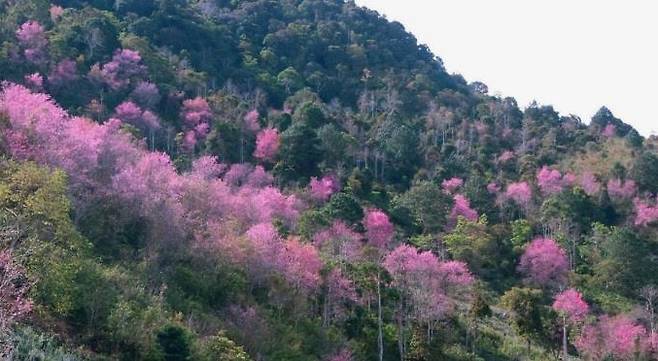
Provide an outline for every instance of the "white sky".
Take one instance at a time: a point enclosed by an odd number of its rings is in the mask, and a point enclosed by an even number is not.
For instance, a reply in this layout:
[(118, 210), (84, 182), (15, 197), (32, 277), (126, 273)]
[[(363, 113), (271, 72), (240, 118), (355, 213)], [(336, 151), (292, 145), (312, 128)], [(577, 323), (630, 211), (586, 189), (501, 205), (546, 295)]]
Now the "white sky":
[(541, 104), (551, 104), (562, 114), (577, 114), (586, 122), (603, 105), (608, 106), (615, 115), (633, 126), (645, 136), (658, 132), (658, 1), (652, 0), (356, 0), (357, 4), (376, 10), (391, 20), (399, 21), (423, 43), (427, 44), (435, 54), (442, 58), (448, 71), (461, 74), (469, 81), (481, 81), (487, 84), (491, 93), (515, 97), (521, 107), (526, 107), (534, 98)]

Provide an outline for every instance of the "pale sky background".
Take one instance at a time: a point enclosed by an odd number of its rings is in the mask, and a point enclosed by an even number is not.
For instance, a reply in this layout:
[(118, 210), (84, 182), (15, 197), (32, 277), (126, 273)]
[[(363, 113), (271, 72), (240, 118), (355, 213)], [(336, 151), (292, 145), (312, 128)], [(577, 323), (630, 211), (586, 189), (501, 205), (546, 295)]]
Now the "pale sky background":
[(561, 114), (576, 114), (588, 123), (592, 115), (604, 104), (619, 118), (632, 125), (645, 136), (658, 132), (658, 1), (652, 0), (372, 0), (356, 0), (357, 4), (376, 10), (391, 20), (398, 21), (443, 60), (448, 72), (462, 74), (468, 82), (481, 81), (488, 85), (491, 94), (515, 97), (521, 107), (525, 107), (535, 98), (540, 104), (552, 104)]

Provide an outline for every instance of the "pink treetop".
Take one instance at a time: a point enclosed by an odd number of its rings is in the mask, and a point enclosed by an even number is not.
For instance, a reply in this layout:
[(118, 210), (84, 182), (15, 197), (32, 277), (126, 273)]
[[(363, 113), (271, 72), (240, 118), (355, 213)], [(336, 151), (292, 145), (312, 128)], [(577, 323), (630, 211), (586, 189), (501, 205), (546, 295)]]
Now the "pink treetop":
[(34, 74), (29, 74), (24, 77), (26, 86), (30, 88), (31, 90), (35, 91), (39, 91), (43, 89), (43, 78), (41, 74), (37, 73), (32, 73)]
[(518, 182), (509, 184), (506, 190), (505, 197), (515, 202), (520, 206), (524, 207), (528, 206), (532, 197), (532, 191), (530, 187), (527, 182)]
[(571, 186), (575, 185), (578, 179), (578, 178), (574, 173), (568, 172), (563, 176), (563, 184), (566, 186)]
[(335, 221), (331, 227), (321, 231), (314, 235), (313, 240), (316, 247), (328, 258), (343, 263), (347, 263), (357, 260), (361, 251), (361, 236), (353, 230), (342, 221)]
[(257, 134), (256, 144), (256, 148), (253, 155), (257, 158), (264, 161), (270, 161), (274, 160), (278, 153), (280, 142), (280, 137), (277, 128), (268, 128), (261, 131)]
[(386, 248), (389, 242), (393, 239), (394, 233), (394, 227), (386, 214), (379, 210), (375, 209), (369, 209), (366, 214), (363, 222), (366, 229), (367, 238), (372, 245), (379, 248)]
[(568, 261), (564, 251), (554, 240), (547, 238), (537, 238), (530, 243), (526, 248), (524, 253), (521, 257), (518, 270), (526, 276), (526, 280), (544, 286), (555, 286), (565, 282), (569, 268), (568, 267)]
[(580, 180), (580, 184), (583, 189), (588, 196), (593, 196), (599, 193), (601, 186), (596, 177), (592, 172), (586, 172), (581, 175)]
[(646, 226), (657, 221), (658, 221), (658, 205), (651, 205), (647, 202), (642, 200), (636, 197), (634, 201), (635, 217), (634, 224), (637, 226)]
[(193, 99), (184, 100), (181, 113), (183, 120), (185, 132), (184, 146), (188, 150), (192, 150), (199, 140), (205, 139), (210, 129), (209, 125), (212, 118), (212, 113), (206, 100), (200, 97), (197, 97)]
[(226, 165), (220, 164), (217, 157), (213, 156), (203, 156), (193, 161), (192, 166), (191, 174), (202, 178), (207, 180), (214, 179), (218, 178), (226, 169)]
[(589, 306), (583, 299), (581, 293), (572, 288), (564, 291), (555, 296), (555, 299), (552, 308), (557, 312), (562, 314), (572, 323), (583, 321), (589, 310)]
[(160, 122), (157, 116), (153, 113), (149, 111), (144, 111), (136, 104), (130, 101), (126, 101), (118, 105), (115, 110), (115, 117), (124, 122), (132, 125), (143, 131), (156, 130), (160, 128)]
[(318, 180), (316, 177), (312, 177), (310, 183), (310, 193), (313, 198), (320, 201), (326, 201), (335, 193), (340, 191), (340, 184), (338, 180), (335, 176), (331, 175), (327, 175)]
[(48, 76), (49, 83), (57, 87), (64, 86), (78, 78), (77, 69), (76, 63), (72, 60), (68, 59), (64, 59), (57, 64), (52, 70)]
[(0, 335), (8, 331), (14, 323), (20, 320), (30, 313), (32, 309), (32, 302), (29, 298), (28, 294), (31, 285), (26, 278), (24, 269), (14, 261), (10, 252), (5, 250), (0, 253)]
[(607, 138), (611, 138), (616, 136), (616, 127), (612, 124), (611, 123), (606, 125), (602, 132), (602, 135)]
[(442, 182), (442, 187), (445, 192), (448, 193), (452, 194), (453, 193), (458, 189), (463, 186), (464, 182), (462, 178), (452, 177), (454, 178), (447, 179)]
[(250, 187), (257, 188), (261, 188), (273, 185), (274, 181), (274, 177), (270, 174), (261, 166), (257, 165), (248, 175), (246, 180), (246, 184)]
[(249, 111), (244, 117), (244, 128), (249, 131), (254, 132), (258, 131), (260, 129), (259, 118), (260, 115), (256, 109)]
[(466, 286), (470, 285), (474, 282), (474, 278), (465, 262), (457, 261), (447, 261), (439, 263), (439, 268), (438, 270), (440, 275), (443, 280), (444, 286), (448, 287), (457, 286)]
[(514, 158), (514, 152), (509, 150), (502, 152), (501, 154), (498, 158), (497, 161), (500, 163), (506, 163)]
[(470, 201), (464, 196), (460, 194), (456, 194), (454, 197), (454, 204), (450, 214), (450, 218), (453, 222), (457, 220), (460, 216), (470, 221), (476, 221), (478, 218), (478, 213), (470, 207)]
[(92, 77), (107, 84), (112, 90), (119, 90), (126, 87), (130, 84), (132, 77), (142, 76), (146, 71), (146, 67), (141, 63), (142, 59), (138, 51), (126, 49), (122, 49), (116, 51), (111, 61), (105, 64), (101, 67), (97, 66), (93, 67), (90, 73)]
[(344, 275), (340, 268), (333, 268), (327, 276), (326, 283), (328, 293), (333, 300), (339, 300), (343, 302), (347, 301), (350, 302), (357, 302), (358, 296), (356, 289), (352, 281)]
[(240, 186), (246, 184), (249, 174), (253, 171), (253, 166), (249, 164), (240, 163), (236, 163), (231, 165), (229, 169), (224, 175), (224, 181), (228, 184), (232, 186)]
[(599, 361), (612, 357), (619, 360), (632, 360), (637, 354), (641, 355), (646, 353), (650, 346), (650, 341), (647, 337), (647, 333), (645, 328), (626, 316), (621, 315), (614, 317), (603, 316), (596, 324), (585, 326), (580, 336), (575, 343), (578, 351), (589, 359)]
[(154, 108), (160, 101), (161, 97), (158, 89), (156, 85), (152, 83), (144, 81), (140, 81), (131, 93), (131, 97), (140, 105), (145, 108)]
[(541, 191), (545, 195), (549, 195), (559, 193), (563, 190), (564, 183), (560, 172), (556, 170), (550, 170), (547, 166), (543, 166), (537, 174), (537, 183)]
[(284, 276), (290, 284), (303, 291), (309, 292), (314, 290), (318, 287), (320, 279), (320, 271), (322, 267), (322, 263), (319, 257), (317, 250), (311, 245), (301, 243), (295, 239), (290, 239), (285, 245), (285, 249), (280, 257), (284, 265)]
[(34, 63), (39, 63), (43, 62), (45, 54), (45, 49), (48, 44), (44, 27), (37, 21), (30, 20), (22, 24), (16, 32), (16, 35), (20, 44), (24, 49), (24, 54), (27, 60)]
[(64, 12), (64, 9), (60, 6), (52, 5), (49, 10), (50, 15), (51, 19), (53, 22), (57, 22)]
[(637, 190), (636, 183), (632, 179), (628, 179), (622, 182), (620, 179), (610, 179), (607, 184), (608, 193), (610, 197), (616, 200), (624, 200), (632, 198), (636, 194)]
[(492, 194), (497, 194), (501, 190), (500, 186), (496, 183), (492, 182), (487, 185), (487, 191)]

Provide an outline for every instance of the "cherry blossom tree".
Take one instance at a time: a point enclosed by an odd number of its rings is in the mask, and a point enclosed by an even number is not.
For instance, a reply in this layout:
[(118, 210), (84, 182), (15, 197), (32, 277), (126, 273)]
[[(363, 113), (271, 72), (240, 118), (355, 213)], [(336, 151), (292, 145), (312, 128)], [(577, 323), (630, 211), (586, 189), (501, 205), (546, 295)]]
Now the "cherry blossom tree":
[(598, 194), (601, 188), (601, 185), (594, 174), (590, 172), (584, 172), (580, 178), (580, 184), (583, 189), (587, 195), (592, 196)]
[(45, 29), (38, 21), (30, 20), (21, 25), (16, 32), (16, 35), (20, 45), (23, 49), (23, 53), (26, 59), (30, 62), (37, 64), (43, 63), (45, 60), (48, 41), (45, 34)]
[(649, 202), (635, 197), (634, 202), (634, 207), (635, 215), (634, 224), (637, 226), (644, 227), (657, 221), (658, 221), (658, 205), (655, 205), (655, 200), (653, 205), (649, 204)]
[(77, 67), (76, 63), (72, 60), (68, 59), (65, 59), (57, 63), (48, 76), (48, 82), (52, 85), (56, 87), (61, 87), (66, 85), (78, 78)]
[(546, 287), (553, 287), (561, 285), (566, 281), (569, 265), (567, 257), (564, 250), (553, 240), (548, 238), (537, 238), (528, 244), (523, 255), (522, 255), (517, 269), (526, 276), (526, 280), (535, 284)]
[(263, 161), (273, 161), (277, 155), (279, 149), (280, 141), (280, 136), (276, 128), (268, 128), (261, 131), (257, 134), (256, 144), (256, 148), (253, 155), (257, 158)]
[(497, 183), (493, 182), (487, 185), (487, 191), (491, 194), (495, 194), (499, 193), (501, 189), (499, 185)]
[(147, 109), (152, 109), (160, 102), (161, 98), (160, 93), (156, 85), (153, 83), (145, 81), (140, 81), (130, 95), (133, 100), (141, 106)]
[(389, 243), (393, 238), (394, 234), (394, 227), (385, 213), (376, 209), (369, 209), (366, 214), (363, 222), (366, 229), (367, 238), (370, 244), (378, 248), (383, 249), (387, 247)]
[(537, 183), (541, 191), (545, 195), (549, 195), (559, 193), (563, 190), (564, 184), (561, 173), (557, 170), (551, 169), (545, 166), (538, 171), (537, 176)]
[(332, 226), (317, 233), (313, 236), (314, 245), (318, 248), (323, 256), (334, 262), (338, 263), (339, 267), (343, 268), (346, 264), (351, 263), (359, 258), (361, 253), (361, 235), (357, 233), (342, 221), (335, 221)]
[(629, 317), (624, 315), (614, 317), (602, 316), (597, 323), (585, 326), (581, 334), (575, 343), (580, 354), (586, 357), (590, 360), (598, 361), (607, 359), (611, 357), (617, 360), (628, 360), (635, 359), (635, 355), (642, 355), (647, 353), (650, 345), (647, 336), (646, 329)]
[(337, 178), (333, 175), (327, 175), (318, 180), (316, 177), (312, 177), (309, 185), (310, 187), (310, 193), (312, 198), (319, 201), (325, 201), (329, 200), (332, 195), (340, 191), (340, 184)]
[(470, 207), (470, 201), (464, 196), (460, 194), (456, 194), (453, 198), (454, 198), (454, 204), (449, 217), (452, 224), (455, 224), (459, 216), (471, 221), (476, 221), (478, 218), (478, 213)]
[(616, 136), (617, 132), (615, 125), (610, 123), (606, 125), (601, 134), (605, 137), (608, 138), (612, 138)]
[(212, 118), (212, 113), (206, 100), (200, 97), (195, 97), (197, 98), (184, 100), (181, 115), (183, 119), (185, 134), (183, 144), (184, 148), (189, 151), (193, 150), (198, 141), (205, 139), (210, 130), (210, 122)]
[(532, 190), (527, 182), (518, 182), (516, 183), (512, 183), (508, 185), (505, 193), (505, 197), (510, 200), (514, 202), (518, 205), (525, 208), (529, 205), (532, 198)]
[(39, 91), (43, 90), (43, 77), (41, 74), (37, 73), (32, 73), (34, 74), (29, 74), (24, 77), (25, 83), (28, 88), (33, 91)]
[(551, 307), (562, 316), (563, 338), (563, 350), (564, 360), (568, 360), (568, 339), (567, 328), (569, 324), (573, 325), (584, 320), (589, 310), (589, 306), (583, 299), (581, 293), (572, 288), (564, 291), (555, 296), (555, 300)]
[(607, 184), (607, 190), (610, 197), (614, 200), (621, 201), (631, 199), (635, 195), (637, 191), (637, 187), (635, 182), (631, 179), (627, 179), (623, 181), (619, 179), (610, 179)]
[(451, 194), (455, 192), (458, 189), (463, 186), (464, 182), (462, 178), (452, 177), (454, 178), (447, 179), (442, 182), (442, 187), (445, 192)]
[(142, 63), (142, 59), (138, 51), (127, 49), (120, 49), (115, 52), (111, 61), (101, 66), (97, 64), (92, 67), (89, 75), (92, 79), (107, 85), (111, 89), (117, 91), (125, 88), (132, 83), (133, 78), (140, 78), (146, 73), (146, 68)]

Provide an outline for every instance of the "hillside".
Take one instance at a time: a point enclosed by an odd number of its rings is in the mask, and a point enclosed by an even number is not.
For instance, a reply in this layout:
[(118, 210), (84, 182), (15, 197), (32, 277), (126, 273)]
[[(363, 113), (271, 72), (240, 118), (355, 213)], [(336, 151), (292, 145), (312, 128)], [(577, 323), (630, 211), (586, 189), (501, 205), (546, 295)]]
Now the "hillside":
[(556, 360), (565, 352), (575, 360), (658, 360), (654, 307), (657, 301), (658, 159), (655, 139), (645, 139), (604, 106), (587, 124), (577, 117), (560, 115), (551, 106), (535, 104), (521, 110), (514, 99), (489, 95), (485, 84), (447, 73), (440, 59), (397, 23), (344, 0), (0, 0), (0, 355), (7, 360), (110, 360), (189, 361), (302, 360)]

